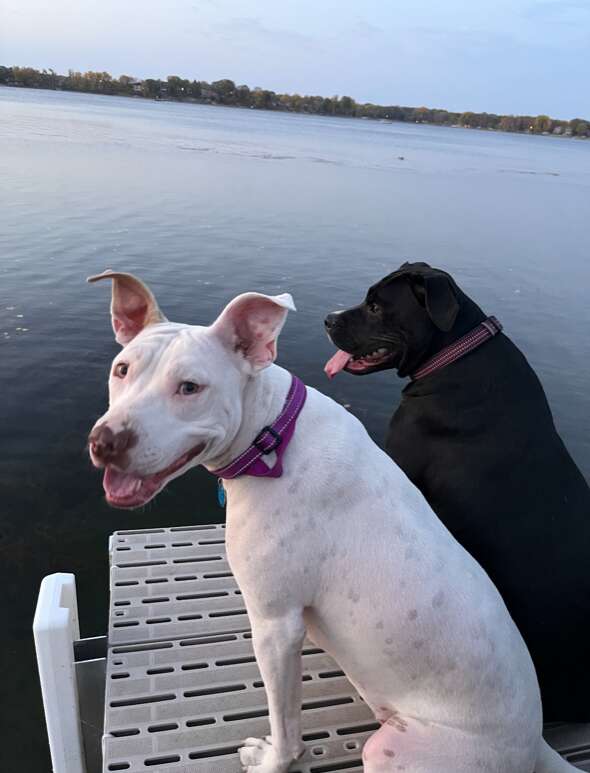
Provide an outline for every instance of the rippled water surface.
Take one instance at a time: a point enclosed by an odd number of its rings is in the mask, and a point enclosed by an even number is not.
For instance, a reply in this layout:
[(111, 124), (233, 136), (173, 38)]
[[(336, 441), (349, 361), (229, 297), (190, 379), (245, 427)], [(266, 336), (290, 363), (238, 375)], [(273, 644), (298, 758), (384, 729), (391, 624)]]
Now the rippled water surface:
[[(104, 633), (107, 597), (107, 537), (114, 529), (222, 520), (213, 482), (203, 470), (192, 471), (141, 512), (111, 511), (102, 501), (100, 479), (91, 469), (84, 451), (86, 433), (105, 405), (106, 372), (116, 350), (108, 321), (108, 286), (86, 286), (84, 277), (110, 267), (138, 273), (151, 285), (169, 319), (208, 324), (232, 296), (247, 289), (293, 293), (297, 306), (281, 337), (280, 362), (353, 409), (380, 443), (403, 384), (390, 372), (362, 380), (343, 374), (330, 385), (321, 370), (332, 349), (323, 332), (322, 319), (328, 310), (360, 300), (367, 286), (408, 258), (425, 259), (452, 272), (466, 291), (500, 319), (541, 377), (563, 438), (586, 476), (590, 477), (590, 329), (588, 227), (590, 220), (590, 142), (365, 121), (290, 115), (225, 108), (0, 88), (0, 534), (3, 610), (2, 640), (12, 665), (3, 673), (4, 695), (16, 694), (16, 702), (4, 701), (3, 727), (10, 735), (19, 770), (49, 771), (29, 629), (39, 582), (46, 573), (72, 570), (77, 576), (83, 635)], [(31, 744), (22, 731), (25, 721), (39, 723)]]

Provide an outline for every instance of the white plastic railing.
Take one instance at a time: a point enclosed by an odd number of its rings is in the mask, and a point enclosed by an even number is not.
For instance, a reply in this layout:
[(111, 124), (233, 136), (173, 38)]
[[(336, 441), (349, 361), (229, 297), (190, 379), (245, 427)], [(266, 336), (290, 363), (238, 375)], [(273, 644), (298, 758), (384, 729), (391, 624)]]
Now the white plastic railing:
[(43, 578), (39, 594), (33, 626), (37, 658), (53, 769), (54, 773), (85, 773), (86, 769), (81, 729), (73, 647), (73, 641), (80, 639), (75, 580), (74, 574), (58, 573)]

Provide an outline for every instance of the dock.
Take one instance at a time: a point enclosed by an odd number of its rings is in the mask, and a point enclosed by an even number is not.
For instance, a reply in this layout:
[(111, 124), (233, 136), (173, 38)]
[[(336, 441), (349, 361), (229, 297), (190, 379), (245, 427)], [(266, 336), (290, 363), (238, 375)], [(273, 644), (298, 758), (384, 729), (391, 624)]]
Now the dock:
[[(237, 751), (245, 737), (269, 734), (266, 695), (253, 653), (249, 621), (243, 601), (226, 559), (224, 525), (162, 528), (115, 532), (109, 540), (110, 590), (108, 637), (79, 641), (73, 575), (52, 575), (43, 582), (35, 623), (35, 635), (54, 773), (110, 773), (114, 771), (165, 773), (239, 773), (241, 768)], [(303, 646), (302, 738), (307, 751), (292, 767), (292, 773), (337, 773), (362, 769), (361, 753), (364, 742), (380, 725), (333, 659), (309, 641)], [(590, 725), (556, 725), (546, 727), (545, 738), (580, 770), (590, 771)]]

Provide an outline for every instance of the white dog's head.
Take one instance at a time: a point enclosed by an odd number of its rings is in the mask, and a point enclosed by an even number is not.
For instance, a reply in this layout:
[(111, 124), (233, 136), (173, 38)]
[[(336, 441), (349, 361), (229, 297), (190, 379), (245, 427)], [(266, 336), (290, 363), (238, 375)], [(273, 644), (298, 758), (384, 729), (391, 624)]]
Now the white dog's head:
[(242, 423), (242, 396), (246, 382), (275, 361), (277, 350), (277, 340), (289, 309), (295, 309), (290, 295), (267, 296), (259, 293), (245, 293), (232, 300), (214, 323), (208, 327), (169, 322), (161, 312), (151, 291), (137, 278), (129, 274), (107, 271), (87, 281), (112, 280), (111, 318), (116, 340), (124, 347), (112, 364), (109, 382), (109, 409), (96, 423), (89, 436), (89, 453), (94, 466), (105, 469), (103, 484), (108, 502), (116, 507), (133, 508), (147, 503), (171, 480), (181, 475), (190, 468), (221, 456), (230, 446)]

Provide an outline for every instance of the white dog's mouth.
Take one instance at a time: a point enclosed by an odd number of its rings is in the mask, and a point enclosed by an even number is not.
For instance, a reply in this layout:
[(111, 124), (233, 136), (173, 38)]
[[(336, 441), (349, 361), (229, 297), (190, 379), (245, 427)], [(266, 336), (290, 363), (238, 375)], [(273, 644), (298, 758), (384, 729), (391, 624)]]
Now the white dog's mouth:
[(148, 502), (162, 490), (174, 475), (204, 450), (207, 443), (203, 442), (184, 454), (163, 470), (148, 476), (142, 477), (133, 473), (121, 471), (109, 464), (105, 468), (103, 486), (108, 503), (117, 508), (135, 508), (144, 505)]

